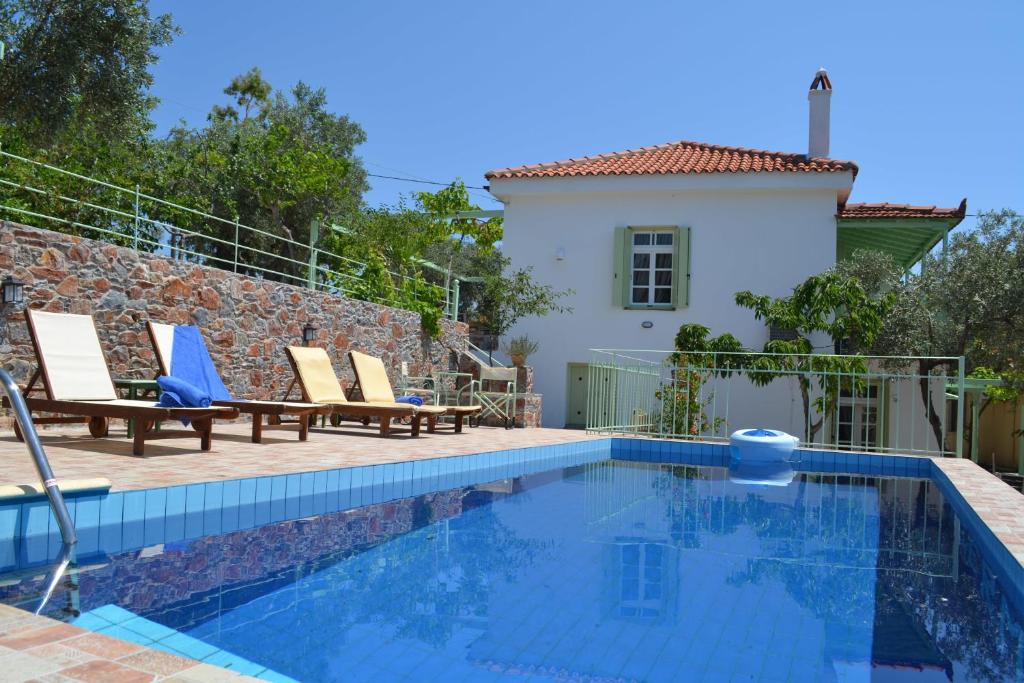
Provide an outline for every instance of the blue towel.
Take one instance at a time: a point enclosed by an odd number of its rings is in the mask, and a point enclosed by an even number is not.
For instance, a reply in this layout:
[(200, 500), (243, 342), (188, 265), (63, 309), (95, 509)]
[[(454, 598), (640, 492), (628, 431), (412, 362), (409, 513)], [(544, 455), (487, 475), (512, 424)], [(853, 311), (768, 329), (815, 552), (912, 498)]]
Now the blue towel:
[(161, 393), (159, 404), (164, 407), (196, 407), (205, 408), (211, 406), (211, 396), (206, 391), (179, 378), (171, 376), (160, 376), (157, 380)]
[(397, 403), (406, 403), (417, 406), (417, 407), (421, 406), (425, 403), (422, 398), (418, 396), (402, 396), (395, 399)]
[[(232, 400), (231, 395), (217, 372), (198, 327), (192, 326), (176, 326), (174, 332), (170, 374), (172, 378), (181, 380), (205, 393), (212, 400)], [(190, 397), (182, 396), (183, 400)]]
[[(164, 407), (207, 407), (215, 400), (231, 400), (231, 395), (217, 372), (198, 327), (192, 326), (176, 326), (174, 329), (170, 376), (162, 376), (156, 380), (162, 391), (159, 404)], [(190, 421), (184, 417), (181, 422), (187, 426)]]

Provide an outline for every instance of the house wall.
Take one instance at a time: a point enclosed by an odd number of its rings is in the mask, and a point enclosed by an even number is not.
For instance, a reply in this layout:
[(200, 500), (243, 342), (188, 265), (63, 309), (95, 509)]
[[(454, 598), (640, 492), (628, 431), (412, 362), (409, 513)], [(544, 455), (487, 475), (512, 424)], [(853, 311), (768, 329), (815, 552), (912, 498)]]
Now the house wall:
[[(492, 193), (506, 202), (504, 250), (515, 267), (532, 267), (537, 281), (576, 292), (564, 301), (574, 312), (521, 321), (511, 334), (526, 334), (539, 343), (539, 351), (530, 358), (536, 372), (536, 390), (544, 395), (544, 426), (563, 426), (566, 407), (566, 369), (568, 362), (591, 362), (590, 348), (647, 349), (670, 350), (681, 323), (703, 323), (715, 334), (730, 332), (751, 348), (760, 348), (767, 339), (767, 329), (749, 311), (734, 305), (734, 293), (746, 289), (774, 296), (784, 295), (808, 276), (823, 271), (836, 261), (836, 197), (851, 180), (848, 174), (716, 174), (719, 178), (654, 177), (517, 180), (492, 181)], [(674, 225), (690, 227), (690, 269), (689, 304), (676, 310), (626, 310), (612, 306), (614, 228), (644, 225)], [(564, 261), (554, 258), (559, 248), (565, 249)], [(653, 329), (641, 329), (642, 321), (654, 322)]]

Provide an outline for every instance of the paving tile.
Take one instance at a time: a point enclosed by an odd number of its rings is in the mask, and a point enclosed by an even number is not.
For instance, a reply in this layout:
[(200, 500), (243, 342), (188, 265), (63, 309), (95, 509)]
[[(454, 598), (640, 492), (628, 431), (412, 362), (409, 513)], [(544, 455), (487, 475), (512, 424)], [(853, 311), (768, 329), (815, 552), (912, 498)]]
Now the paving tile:
[(148, 683), (156, 678), (153, 674), (129, 667), (119, 663), (105, 660), (95, 660), (67, 668), (60, 669), (59, 673), (73, 680), (89, 683), (107, 683), (113, 681), (120, 683)]
[(160, 676), (168, 676), (195, 666), (195, 661), (156, 650), (150, 649), (143, 649), (135, 653), (121, 658), (117, 662), (136, 669)]
[(64, 642), (66, 646), (73, 647), (101, 658), (112, 659), (117, 659), (139, 651), (143, 648), (137, 644), (95, 633), (89, 633)]

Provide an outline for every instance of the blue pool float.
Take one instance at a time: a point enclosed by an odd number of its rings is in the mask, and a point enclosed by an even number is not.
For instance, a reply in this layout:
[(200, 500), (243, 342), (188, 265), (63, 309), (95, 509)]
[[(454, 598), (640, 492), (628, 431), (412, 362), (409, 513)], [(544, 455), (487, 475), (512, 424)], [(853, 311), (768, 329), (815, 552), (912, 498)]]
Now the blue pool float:
[(782, 431), (767, 429), (742, 429), (732, 433), (730, 437), (730, 452), (733, 459), (745, 463), (768, 462), (789, 462), (795, 449), (799, 442), (798, 438)]

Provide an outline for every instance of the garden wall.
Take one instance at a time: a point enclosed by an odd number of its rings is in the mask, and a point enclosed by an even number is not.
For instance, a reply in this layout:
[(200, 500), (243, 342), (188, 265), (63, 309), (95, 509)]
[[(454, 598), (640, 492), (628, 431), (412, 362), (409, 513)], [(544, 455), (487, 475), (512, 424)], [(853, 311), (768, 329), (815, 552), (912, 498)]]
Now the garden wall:
[(395, 381), (403, 360), (415, 376), (458, 367), (459, 355), (465, 352), (468, 329), (464, 323), (442, 320), (443, 334), (436, 340), (421, 332), (419, 314), (185, 262), (175, 261), (112, 244), (0, 221), (0, 278), (10, 274), (25, 284), (25, 304), (5, 307), (0, 314), (0, 360), (20, 384), (27, 383), (35, 363), (24, 318), (24, 307), (94, 315), (114, 377), (153, 378), (158, 371), (145, 326), (147, 320), (177, 324), (196, 324), (202, 329), (215, 362), (230, 389), (239, 397), (254, 399), (279, 399), (293, 377), (283, 350), (287, 344), (301, 344), (302, 327), (310, 322), (317, 330), (316, 344), (326, 347), (343, 377), (352, 377), (345, 355), (348, 350), (360, 350), (383, 358)]

